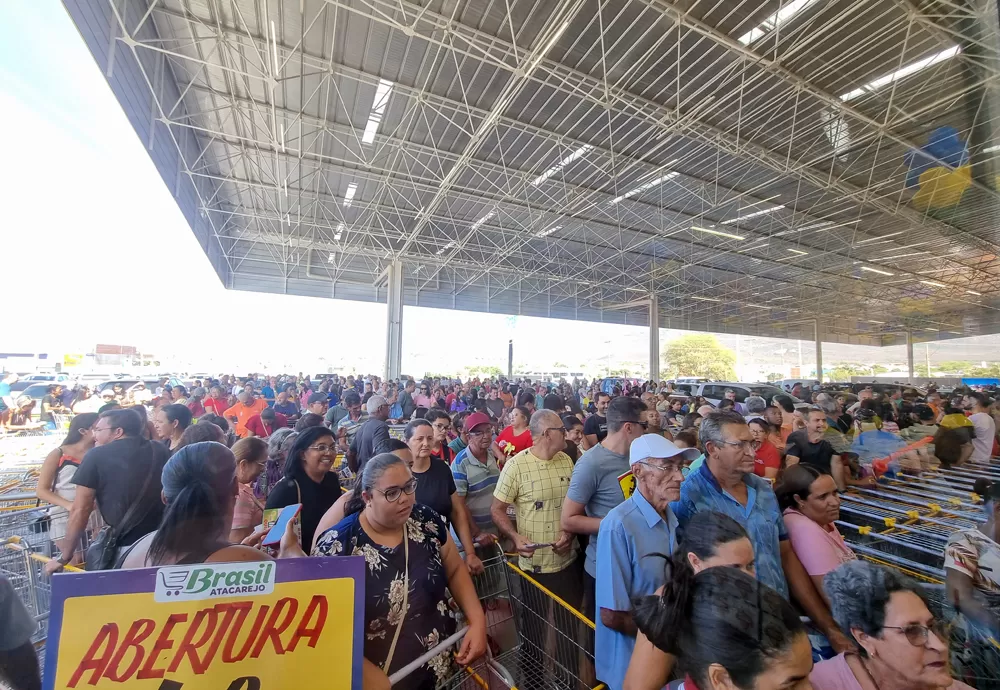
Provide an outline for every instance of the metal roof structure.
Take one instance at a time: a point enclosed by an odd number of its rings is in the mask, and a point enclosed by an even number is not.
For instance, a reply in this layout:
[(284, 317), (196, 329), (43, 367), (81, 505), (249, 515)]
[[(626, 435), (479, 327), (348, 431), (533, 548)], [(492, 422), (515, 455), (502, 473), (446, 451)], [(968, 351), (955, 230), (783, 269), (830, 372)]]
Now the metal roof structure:
[(389, 264), (402, 266), (403, 304), (645, 325), (649, 314), (642, 302), (655, 295), (661, 327), (798, 338), (818, 316), (825, 341), (886, 345), (903, 329), (925, 340), (1000, 331), (999, 194), (994, 155), (1000, 155), (1000, 30), (995, 2), (946, 0), (286, 0), (63, 0), (224, 285), (232, 289), (386, 302)]

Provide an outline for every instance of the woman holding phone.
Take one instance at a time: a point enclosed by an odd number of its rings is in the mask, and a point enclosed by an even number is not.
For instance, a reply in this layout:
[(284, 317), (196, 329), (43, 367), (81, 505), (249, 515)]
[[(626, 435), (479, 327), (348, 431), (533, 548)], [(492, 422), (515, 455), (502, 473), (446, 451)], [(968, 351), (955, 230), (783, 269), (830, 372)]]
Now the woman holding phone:
[[(234, 454), (220, 442), (199, 442), (183, 447), (172, 455), (162, 470), (162, 497), (166, 507), (158, 529), (137, 541), (121, 555), (117, 568), (130, 569), (167, 565), (270, 560), (270, 556), (252, 547), (230, 543), (229, 538), (238, 489), (237, 466)], [(290, 525), (281, 541), (280, 558), (304, 556)]]

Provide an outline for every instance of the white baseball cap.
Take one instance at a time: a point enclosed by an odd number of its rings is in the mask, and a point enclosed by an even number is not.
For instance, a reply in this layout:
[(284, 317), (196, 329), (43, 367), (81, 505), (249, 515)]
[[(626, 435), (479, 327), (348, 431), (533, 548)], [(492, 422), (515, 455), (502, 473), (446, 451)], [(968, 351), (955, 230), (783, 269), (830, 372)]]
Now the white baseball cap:
[(651, 458), (664, 459), (680, 456), (685, 460), (693, 461), (701, 454), (696, 448), (679, 448), (662, 436), (657, 434), (644, 434), (631, 443), (629, 451), (629, 459), (630, 465), (645, 461)]

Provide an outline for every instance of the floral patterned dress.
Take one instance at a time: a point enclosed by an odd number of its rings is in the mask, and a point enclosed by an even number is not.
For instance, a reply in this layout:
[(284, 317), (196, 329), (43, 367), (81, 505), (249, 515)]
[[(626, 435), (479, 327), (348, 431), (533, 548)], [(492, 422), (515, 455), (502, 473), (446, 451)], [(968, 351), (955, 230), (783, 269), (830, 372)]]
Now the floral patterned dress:
[[(392, 549), (375, 543), (362, 528), (359, 512), (349, 516), (318, 538), (312, 554), (317, 556), (362, 555), (367, 561), (364, 657), (390, 674), (422, 655), (456, 631), (455, 615), (449, 604), (450, 597), (441, 551), (447, 537), (444, 518), (430, 508), (416, 504), (406, 525), (406, 535), (409, 542), (409, 592), (406, 612), (402, 611), (406, 569), (403, 543)], [(449, 677), (454, 670), (449, 651), (445, 651), (411, 674), (393, 689), (412, 690), (432, 688)], [(390, 668), (383, 668), (401, 616), (403, 623)]]

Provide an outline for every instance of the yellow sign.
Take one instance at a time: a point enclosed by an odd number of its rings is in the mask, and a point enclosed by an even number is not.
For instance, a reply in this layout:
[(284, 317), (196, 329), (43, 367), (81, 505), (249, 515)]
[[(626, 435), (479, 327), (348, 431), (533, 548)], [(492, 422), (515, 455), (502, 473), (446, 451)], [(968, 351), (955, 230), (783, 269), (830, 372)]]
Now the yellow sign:
[[(178, 576), (179, 567), (56, 576), (54, 586), (53, 624), (58, 627), (46, 655), (46, 689), (89, 688), (100, 690), (131, 688), (157, 690), (260, 690), (314, 687), (319, 676), (325, 689), (361, 690), (361, 630), (363, 582), (355, 573), (344, 573), (337, 562), (355, 558), (306, 559), (269, 562), (279, 573), (268, 582), (256, 574), (265, 569), (259, 563), (188, 565), (188, 573)], [(314, 570), (304, 578), (288, 580), (285, 568)], [(137, 585), (126, 578), (140, 576), (153, 585), (147, 574), (158, 577), (154, 587)], [(118, 593), (78, 595), (79, 590), (110, 589)], [(56, 586), (69, 578), (78, 580), (69, 592)], [(118, 580), (101, 586), (100, 579)]]
[(625, 501), (629, 499), (636, 489), (636, 480), (631, 470), (630, 470), (617, 477), (618, 481), (623, 493)]
[(63, 367), (74, 367), (79, 366), (83, 362), (84, 358), (84, 354), (64, 354), (63, 359)]

